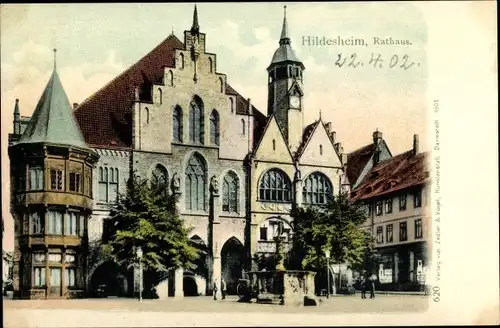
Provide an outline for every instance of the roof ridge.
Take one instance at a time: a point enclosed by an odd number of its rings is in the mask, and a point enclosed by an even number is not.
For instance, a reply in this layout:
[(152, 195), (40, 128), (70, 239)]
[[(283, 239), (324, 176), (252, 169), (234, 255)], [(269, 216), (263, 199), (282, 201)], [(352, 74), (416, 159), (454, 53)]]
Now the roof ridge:
[(116, 76), (103, 86), (88, 97), (81, 103), (78, 106), (75, 110), (76, 112), (83, 105), (89, 102), (94, 98), (98, 95), (97, 94), (104, 90), (114, 82), (120, 78), (128, 72), (134, 67), (138, 65), (141, 61), (147, 57), (170, 39), (174, 37), (177, 41), (182, 42), (182, 41), (177, 38), (174, 34), (169, 34), (166, 38), (150, 51), (132, 64)]

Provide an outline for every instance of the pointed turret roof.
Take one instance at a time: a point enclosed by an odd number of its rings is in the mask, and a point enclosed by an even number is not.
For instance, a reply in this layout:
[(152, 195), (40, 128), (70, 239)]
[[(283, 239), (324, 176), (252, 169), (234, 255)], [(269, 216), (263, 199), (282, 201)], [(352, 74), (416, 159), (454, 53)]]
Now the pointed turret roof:
[(291, 46), (291, 40), (289, 36), (288, 29), (288, 25), (286, 17), (286, 6), (284, 6), (284, 15), (282, 29), (280, 38), (279, 43), (279, 47), (274, 54), (271, 62), (270, 67), (274, 64), (283, 62), (290, 61), (298, 63), (304, 68), (302, 62), (299, 60)]
[(54, 69), (31, 118), (28, 125), (18, 143), (18, 144), (33, 143), (53, 143), (84, 148), (89, 148), (85, 141), (73, 114), (73, 109), (63, 88), (57, 72), (54, 59)]
[(193, 15), (193, 21), (191, 29), (191, 33), (199, 33), (199, 27), (198, 18), (197, 7), (195, 3), (195, 5)]

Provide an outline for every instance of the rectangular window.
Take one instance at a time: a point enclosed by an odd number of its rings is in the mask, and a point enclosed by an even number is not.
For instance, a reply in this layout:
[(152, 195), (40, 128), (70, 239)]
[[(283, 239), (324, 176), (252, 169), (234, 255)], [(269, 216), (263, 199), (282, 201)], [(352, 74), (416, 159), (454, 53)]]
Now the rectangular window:
[(75, 287), (76, 283), (76, 279), (75, 268), (66, 268), (65, 271), (65, 276), (66, 286), (69, 287)]
[(65, 257), (65, 263), (74, 263), (76, 259), (75, 256), (76, 255), (70, 254), (66, 254)]
[(62, 254), (58, 253), (50, 253), (48, 257), (49, 261), (50, 262), (57, 263), (61, 263), (62, 261)]
[(389, 244), (389, 242), (393, 242), (393, 224), (389, 224), (387, 225), (386, 226), (386, 240)]
[(82, 237), (84, 236), (85, 230), (85, 219), (84, 215), (79, 215), (79, 236)]
[(407, 223), (405, 222), (400, 222), (399, 227), (399, 240), (402, 241), (407, 241)]
[(376, 204), (376, 215), (378, 216), (382, 215), (383, 211), (382, 206), (383, 208), (383, 204), (382, 201), (378, 201)]
[(64, 180), (63, 177), (63, 171), (61, 170), (57, 170), (53, 169), (49, 172), (51, 172), (51, 189), (53, 190), (57, 190), (62, 191), (63, 189)]
[(422, 203), (422, 192), (420, 189), (419, 191), (414, 193), (414, 208), (418, 208), (421, 207)]
[(66, 218), (65, 223), (65, 235), (77, 235), (77, 223), (79, 220), (79, 213), (73, 212), (68, 212), (66, 216), (64, 217)]
[(48, 230), (48, 234), (57, 235), (62, 235), (63, 233), (63, 215), (61, 212), (53, 211), (49, 211), (48, 214), (49, 223)]
[(268, 228), (266, 227), (261, 227), (260, 230), (260, 240), (267, 241), (268, 239)]
[(118, 196), (118, 183), (116, 182), (110, 182), (109, 185), (109, 202), (114, 202), (117, 200)]
[(392, 198), (388, 199), (386, 199), (385, 202), (385, 212), (388, 213), (392, 213)]
[(43, 169), (40, 167), (30, 167), (29, 180), (29, 190), (43, 190)]
[(82, 174), (78, 173), (71, 172), (69, 175), (69, 189), (70, 191), (80, 193), (81, 191), (81, 175)]
[(35, 234), (43, 234), (44, 232), (44, 223), (43, 216), (38, 212), (34, 212), (29, 214), (30, 218), (30, 224), (32, 228), (32, 233)]
[(34, 253), (33, 256), (33, 263), (40, 264), (46, 263), (45, 262), (45, 253)]
[(61, 285), (61, 268), (50, 268), (50, 286), (53, 287), (60, 287)]
[(44, 267), (35, 267), (34, 270), (34, 287), (40, 287), (45, 286), (46, 283), (45, 278), (45, 273), (46, 271)]
[(406, 209), (406, 205), (407, 195), (405, 194), (399, 196), (399, 211), (405, 211)]
[(380, 226), (378, 228), (377, 226), (376, 238), (378, 244), (383, 243), (383, 228), (384, 227)]
[(416, 219), (415, 222), (415, 239), (421, 239), (423, 236), (423, 230), (422, 223), (422, 219)]

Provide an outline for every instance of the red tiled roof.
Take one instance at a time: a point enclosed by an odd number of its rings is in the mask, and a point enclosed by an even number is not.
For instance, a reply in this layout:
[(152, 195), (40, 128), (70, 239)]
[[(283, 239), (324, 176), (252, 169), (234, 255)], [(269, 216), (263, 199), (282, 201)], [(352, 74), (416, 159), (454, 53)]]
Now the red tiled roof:
[(428, 182), (427, 158), (429, 154), (423, 153), (413, 154), (413, 149), (389, 159), (382, 161), (373, 167), (360, 184), (351, 194), (352, 200), (360, 200), (379, 196)]
[[(175, 35), (171, 35), (150, 52), (79, 105), (74, 113), (87, 143), (92, 147), (130, 148), (132, 141), (132, 104), (134, 100), (134, 87), (142, 85), (146, 80), (156, 83), (161, 83), (165, 67), (175, 67), (175, 49), (184, 49), (184, 44)], [(241, 114), (248, 114), (248, 101), (229, 85), (226, 86), (226, 94), (236, 95), (236, 113)], [(259, 123), (254, 125), (255, 129), (261, 126), (264, 115), (252, 106), (255, 118)]]
[(365, 167), (368, 161), (372, 156), (376, 149), (376, 146), (373, 142), (356, 150), (348, 154), (347, 163), (347, 176), (350, 183), (354, 184), (357, 180)]

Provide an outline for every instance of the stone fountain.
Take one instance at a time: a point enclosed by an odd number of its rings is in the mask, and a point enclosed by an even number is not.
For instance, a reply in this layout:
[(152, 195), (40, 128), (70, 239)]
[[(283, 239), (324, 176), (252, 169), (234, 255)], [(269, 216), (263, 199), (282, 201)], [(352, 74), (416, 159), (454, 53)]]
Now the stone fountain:
[(317, 302), (314, 291), (314, 280), (315, 272), (298, 270), (286, 270), (284, 264), (284, 242), (285, 238), (283, 228), (283, 223), (280, 222), (274, 240), (276, 244), (276, 251), (277, 263), (274, 271), (255, 271), (247, 272), (249, 279), (249, 284), (248, 293), (241, 298), (247, 301), (251, 301), (255, 299), (257, 303), (265, 303), (272, 304), (301, 306), (306, 305), (317, 305)]

